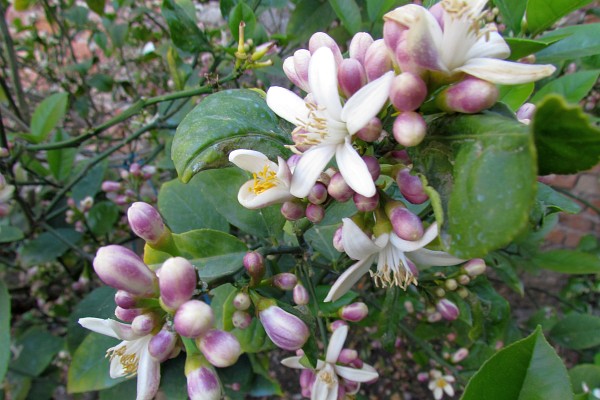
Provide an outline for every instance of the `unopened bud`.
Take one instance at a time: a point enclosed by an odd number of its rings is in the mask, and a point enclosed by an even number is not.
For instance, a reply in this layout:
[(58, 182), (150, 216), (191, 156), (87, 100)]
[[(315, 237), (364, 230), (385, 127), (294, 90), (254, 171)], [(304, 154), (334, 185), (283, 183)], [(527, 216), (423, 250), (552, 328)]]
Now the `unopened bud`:
[(128, 292), (123, 290), (119, 290), (115, 293), (114, 300), (116, 305), (124, 309), (128, 309), (135, 308), (137, 304), (137, 300), (135, 296)]
[(424, 101), (427, 95), (427, 88), (425, 82), (418, 76), (409, 72), (404, 72), (394, 78), (390, 90), (390, 99), (395, 108), (400, 111), (413, 111), (419, 108)]
[(194, 338), (198, 337), (202, 335), (212, 328), (214, 320), (213, 312), (210, 306), (203, 302), (198, 300), (189, 300), (181, 305), (177, 310), (174, 317), (174, 328), (176, 332), (185, 337)]
[(343, 326), (348, 326), (348, 324), (346, 321), (342, 320), (334, 320), (329, 326), (329, 330), (332, 332)]
[(393, 20), (389, 19), (385, 19), (383, 30), (383, 37), (386, 45), (391, 52), (395, 52), (396, 48), (402, 39), (403, 34), (408, 29), (397, 22)]
[(333, 238), (333, 245), (335, 249), (339, 252), (345, 252), (342, 240), (342, 230), (343, 226), (340, 226), (335, 232)]
[(338, 312), (339, 317), (347, 321), (358, 322), (365, 318), (368, 314), (368, 308), (366, 304), (362, 302), (356, 302), (349, 305), (343, 306)]
[(308, 304), (310, 299), (308, 291), (301, 283), (299, 283), (294, 287), (293, 292), (293, 298), (294, 302), (298, 305), (306, 305)]
[(462, 285), (466, 285), (470, 283), (470, 279), (468, 275), (462, 274), (458, 276), (458, 283)]
[(188, 358), (186, 365), (187, 388), (188, 395), (191, 400), (220, 400), (222, 396), (221, 385), (217, 374), (213, 367), (204, 360), (200, 361)]
[(521, 121), (526, 120), (531, 120), (536, 110), (536, 106), (534, 104), (530, 103), (525, 103), (517, 110), (516, 114), (517, 118)]
[(130, 165), (129, 172), (132, 175), (137, 177), (141, 176), (141, 166), (137, 163), (135, 162)]
[(312, 203), (307, 205), (306, 209), (305, 214), (308, 220), (315, 224), (321, 222), (325, 215), (325, 210), (323, 206), (319, 204), (312, 204)]
[(349, 48), (349, 56), (354, 59), (358, 60), (362, 64), (364, 64), (364, 60), (368, 49), (374, 40), (370, 34), (365, 32), (357, 32), (353, 37), (350, 43)]
[(177, 342), (178, 337), (176, 333), (167, 329), (164, 326), (159, 332), (150, 339), (148, 346), (148, 350), (151, 355), (160, 362), (163, 362), (167, 360), (173, 351)]
[(457, 289), (458, 285), (457, 281), (454, 279), (447, 279), (444, 284), (445, 288), (450, 291), (453, 291)]
[(484, 260), (479, 258), (475, 259), (472, 259), (463, 265), (463, 268), (467, 274), (471, 277), (474, 277), (485, 273), (486, 269), (486, 265)]
[(263, 309), (259, 305), (259, 318), (267, 334), (276, 346), (282, 349), (289, 350), (296, 350), (302, 347), (308, 339), (310, 335), (310, 331), (304, 322), (296, 316), (287, 312), (275, 305), (271, 305)]
[(135, 317), (131, 323), (131, 327), (134, 333), (141, 336), (149, 334), (155, 328), (156, 324), (156, 320), (155, 316), (151, 313), (146, 313)]
[(419, 177), (411, 174), (409, 169), (406, 168), (399, 171), (397, 175), (396, 181), (398, 185), (399, 189), (402, 194), (410, 203), (415, 204), (421, 204), (429, 198), (427, 194), (425, 193), (423, 185)]
[(261, 279), (265, 272), (264, 260), (262, 255), (257, 252), (247, 252), (243, 259), (243, 263), (244, 267), (249, 275), (257, 282)]
[(287, 201), (282, 204), (281, 208), (281, 212), (285, 219), (291, 221), (295, 221), (301, 218), (305, 215), (305, 211), (304, 206), (300, 203), (296, 201)]
[(237, 293), (232, 302), (234, 307), (237, 310), (242, 310), (242, 311), (246, 310), (250, 307), (251, 303), (251, 301), (250, 297), (247, 293), (243, 292), (238, 292), (240, 293)]
[(130, 227), (136, 235), (152, 245), (158, 242), (165, 233), (166, 229), (161, 216), (155, 208), (148, 204), (143, 202), (134, 202), (128, 210), (127, 214)]
[(311, 54), (314, 54), (318, 49), (322, 47), (326, 47), (330, 49), (333, 53), (336, 64), (338, 65), (342, 62), (343, 58), (341, 51), (339, 47), (333, 38), (327, 34), (323, 32), (315, 32), (311, 37), (309, 41), (309, 50)]
[(116, 192), (120, 190), (122, 185), (118, 182), (114, 181), (103, 181), (101, 187), (102, 191), (107, 192)]
[(464, 360), (469, 354), (469, 350), (465, 348), (461, 348), (455, 352), (451, 357), (450, 360), (454, 363), (458, 363)]
[(137, 308), (126, 309), (118, 306), (115, 309), (114, 313), (117, 318), (125, 322), (131, 322), (138, 316), (142, 314), (142, 310)]
[(250, 325), (252, 321), (252, 317), (251, 316), (248, 312), (239, 310), (236, 310), (232, 315), (232, 322), (233, 326), (239, 329), (246, 329)]
[(444, 298), (439, 301), (436, 305), (437, 310), (445, 320), (452, 321), (457, 319), (459, 315), (459, 310), (455, 303), (449, 300)]
[(296, 275), (289, 273), (280, 273), (273, 276), (272, 281), (274, 286), (280, 289), (285, 291), (292, 290), (296, 285), (298, 281)]
[(324, 203), (327, 199), (328, 194), (327, 192), (327, 188), (322, 182), (317, 182), (312, 188), (309, 193), (307, 197), (308, 201), (313, 204), (320, 204)]
[(373, 117), (368, 123), (355, 134), (358, 138), (366, 142), (373, 142), (377, 141), (380, 137), (382, 133), (383, 128), (381, 120), (377, 117)]
[(328, 192), (331, 197), (340, 202), (344, 202), (349, 200), (353, 196), (354, 192), (346, 182), (340, 172), (336, 172), (331, 178), (328, 188)]
[(358, 357), (358, 353), (356, 350), (352, 349), (342, 349), (338, 357), (338, 362), (344, 364), (349, 364), (355, 361)]
[(393, 229), (397, 236), (405, 240), (413, 241), (418, 240), (423, 236), (424, 232), (422, 221), (418, 216), (406, 208), (401, 206), (397, 206), (392, 208), (388, 214)]
[(392, 60), (389, 55), (389, 53), (383, 39), (377, 39), (369, 47), (365, 55), (364, 65), (367, 77), (370, 82), (375, 80), (393, 69)]
[(393, 125), (393, 134), (396, 141), (400, 144), (406, 147), (410, 147), (415, 146), (422, 142), (427, 132), (427, 128), (424, 118), (418, 113), (409, 111), (402, 113), (398, 116), (396, 118)]
[(198, 346), (208, 361), (214, 366), (222, 368), (230, 366), (236, 363), (241, 353), (241, 347), (239, 342), (235, 336), (229, 332), (217, 329), (213, 329), (205, 333), (201, 338), (197, 339)]
[(183, 303), (191, 299), (196, 288), (197, 280), (197, 275), (196, 270), (192, 264), (187, 260), (181, 257), (173, 257), (166, 260), (161, 267), (159, 274), (159, 278), (160, 298), (163, 304), (170, 310), (175, 310)]
[(499, 95), (499, 91), (495, 84), (473, 77), (469, 77), (464, 80), (449, 87), (443, 90), (436, 99), (436, 105), (446, 112), (457, 112), (469, 114), (476, 113), (491, 107), (496, 103)]
[(346, 97), (350, 97), (364, 86), (367, 82), (366, 73), (363, 66), (359, 61), (352, 58), (344, 59), (339, 66), (338, 71), (338, 82), (342, 91)]
[(283, 71), (291, 82), (306, 92), (310, 92), (310, 87), (308, 81), (308, 69), (311, 57), (311, 55), (309, 51), (305, 49), (295, 51), (294, 55), (285, 59), (283, 65)]
[(94, 200), (91, 196), (87, 196), (82, 200), (80, 202), (80, 208), (82, 212), (85, 212), (91, 209), (94, 204)]
[(373, 180), (374, 181), (375, 181), (379, 178), (381, 171), (381, 167), (376, 157), (372, 156), (361, 156), (362, 160), (364, 161), (371, 176)]
[(355, 204), (358, 211), (365, 212), (373, 211), (378, 207), (379, 203), (379, 194), (375, 192), (375, 195), (371, 197), (366, 197), (356, 192), (353, 196), (353, 200)]
[(456, 293), (460, 296), (458, 297), (460, 297), (464, 299), (468, 297), (469, 295), (469, 291), (468, 289), (464, 287), (459, 287)]
[(446, 294), (445, 290), (443, 288), (439, 287), (438, 287), (434, 290), (434, 294), (438, 297), (444, 297)]

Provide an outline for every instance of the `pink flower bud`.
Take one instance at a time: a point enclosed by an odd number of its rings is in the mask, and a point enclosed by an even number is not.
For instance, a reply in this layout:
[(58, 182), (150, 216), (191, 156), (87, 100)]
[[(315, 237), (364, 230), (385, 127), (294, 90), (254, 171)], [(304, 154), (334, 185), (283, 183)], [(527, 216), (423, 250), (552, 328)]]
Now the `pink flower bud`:
[(408, 165), (412, 164), (412, 161), (406, 150), (396, 150), (389, 153), (390, 158), (391, 157), (399, 163), (406, 165)]
[(289, 273), (280, 273), (273, 276), (272, 281), (274, 286), (282, 290), (292, 290), (296, 285), (298, 281), (296, 275)]
[(390, 57), (386, 46), (383, 39), (379, 39), (374, 41), (369, 47), (365, 55), (364, 65), (367, 77), (370, 82), (375, 80), (383, 75), (387, 72), (393, 69), (392, 61)]
[(383, 38), (386, 45), (391, 52), (395, 52), (396, 48), (402, 39), (404, 33), (407, 29), (403, 26), (392, 20), (385, 20), (383, 28)]
[(307, 205), (305, 214), (308, 220), (315, 224), (321, 222), (325, 215), (325, 210), (323, 206), (322, 205), (312, 204), (312, 203)]
[(345, 252), (342, 240), (342, 226), (340, 226), (335, 232), (333, 238), (333, 245), (336, 250), (341, 253), (341, 252)]
[(116, 195), (114, 202), (118, 205), (122, 206), (128, 204), (129, 200), (127, 196), (123, 195), (118, 195), (117, 197)]
[(121, 170), (119, 176), (120, 174), (120, 176), (123, 180), (127, 180), (129, 177), (129, 172), (126, 170)]
[(401, 193), (410, 203), (415, 204), (421, 204), (429, 198), (427, 194), (425, 193), (423, 185), (419, 177), (411, 174), (409, 169), (401, 169), (396, 178), (397, 183)]
[(131, 228), (135, 234), (150, 244), (156, 243), (165, 233), (165, 229), (166, 229), (161, 216), (155, 208), (148, 204), (143, 202), (134, 202), (128, 210), (128, 220)]
[(150, 270), (134, 252), (122, 246), (116, 245), (110, 245), (99, 248), (93, 263), (94, 269), (102, 281), (106, 284), (117, 289), (127, 291), (136, 296), (151, 297), (158, 295), (158, 281), (154, 272)]
[(237, 310), (233, 313), (232, 318), (232, 322), (233, 326), (239, 329), (245, 329), (251, 324), (252, 320), (252, 318), (250, 314), (245, 311)]
[(167, 360), (173, 351), (177, 342), (178, 337), (175, 332), (173, 332), (163, 327), (157, 334), (153, 336), (149, 342), (148, 346), (148, 350), (151, 355), (160, 362), (163, 362)]
[(284, 72), (291, 82), (306, 92), (310, 92), (310, 87), (308, 83), (308, 68), (311, 56), (310, 52), (306, 49), (296, 50), (293, 56), (289, 57), (284, 60), (283, 67)]
[(309, 369), (303, 369), (300, 375), (299, 382), (300, 380), (300, 385), (302, 389), (310, 389), (312, 386), (316, 377), (315, 376), (313, 372)]
[(366, 304), (362, 302), (356, 302), (349, 305), (343, 306), (338, 312), (339, 317), (347, 321), (354, 322), (358, 322), (365, 318), (368, 314), (368, 308)]
[(221, 384), (217, 374), (213, 367), (208, 365), (201, 365), (186, 373), (187, 379), (187, 387), (188, 395), (191, 400), (220, 400), (222, 396), (221, 389)]
[(310, 335), (309, 329), (301, 319), (294, 315), (287, 312), (275, 305), (271, 305), (259, 312), (259, 317), (267, 334), (276, 346), (282, 349), (289, 350), (296, 350), (302, 347), (308, 339)]
[(307, 197), (308, 201), (313, 204), (320, 204), (324, 203), (327, 199), (328, 195), (327, 191), (327, 187), (321, 182), (317, 182), (312, 188), (309, 193)]
[(424, 382), (428, 382), (429, 380), (429, 374), (426, 372), (420, 372), (419, 374), (418, 372), (417, 379), (418, 381), (423, 383)]
[(415, 146), (422, 142), (427, 132), (427, 127), (425, 121), (421, 115), (415, 112), (409, 111), (401, 113), (398, 117), (397, 115), (393, 125), (393, 134), (396, 141), (400, 144), (406, 147), (410, 147)]
[(436, 105), (446, 112), (457, 112), (470, 114), (477, 113), (494, 105), (498, 99), (499, 93), (498, 89), (495, 84), (479, 79), (473, 77), (469, 77), (447, 88), (436, 98)]
[(344, 364), (349, 364), (351, 363), (358, 358), (358, 353), (356, 350), (352, 349), (342, 349), (338, 357), (338, 362)]
[(390, 99), (395, 108), (401, 111), (413, 111), (420, 107), (427, 95), (427, 88), (425, 82), (418, 76), (409, 72), (404, 72), (394, 78), (390, 90)]
[(315, 32), (311, 37), (309, 41), (309, 50), (311, 54), (315, 54), (316, 50), (322, 47), (326, 47), (330, 49), (333, 53), (336, 64), (338, 65), (342, 62), (343, 58), (341, 51), (334, 39), (327, 34), (323, 32)]
[(156, 319), (154, 315), (150, 313), (146, 313), (135, 317), (131, 324), (132, 331), (140, 336), (149, 334), (156, 326)]
[(382, 133), (382, 123), (380, 119), (374, 116), (367, 124), (356, 133), (356, 137), (364, 141), (369, 142), (373, 142), (377, 141), (380, 137)]
[(238, 310), (246, 310), (250, 307), (251, 303), (251, 301), (250, 297), (247, 293), (243, 292), (238, 292), (240, 293), (237, 293), (232, 302), (234, 307)]
[(114, 313), (117, 318), (125, 322), (132, 322), (137, 316), (141, 315), (142, 311), (142, 310), (137, 308), (127, 309), (117, 306), (115, 309)]
[(484, 260), (479, 258), (475, 259), (473, 259), (464, 264), (463, 267), (465, 271), (470, 277), (474, 277), (482, 274), (485, 273), (486, 269), (486, 264)]
[(241, 347), (239, 342), (235, 336), (229, 332), (216, 329), (210, 330), (197, 340), (198, 346), (208, 361), (214, 366), (222, 368), (230, 366), (236, 363), (241, 353)]
[(202, 335), (212, 328), (214, 320), (213, 310), (204, 302), (197, 300), (189, 300), (181, 305), (177, 310), (174, 317), (174, 328), (176, 332), (185, 337), (195, 338)]
[(128, 309), (135, 308), (137, 304), (137, 300), (135, 296), (128, 292), (123, 290), (118, 290), (115, 294), (114, 300), (116, 305), (124, 309)]
[(342, 320), (336, 320), (332, 322), (329, 327), (330, 331), (332, 332), (341, 327), (342, 326), (348, 326), (348, 324), (346, 321)]
[(181, 304), (191, 299), (196, 288), (197, 278), (196, 268), (187, 260), (181, 257), (173, 257), (166, 260), (161, 267), (159, 274), (159, 278), (160, 298), (163, 304), (168, 308), (175, 311)]
[(353, 196), (354, 192), (346, 182), (340, 172), (336, 172), (331, 178), (328, 188), (328, 192), (331, 197), (340, 202), (344, 202), (349, 200)]
[(296, 201), (287, 201), (282, 204), (281, 209), (282, 214), (286, 219), (291, 221), (295, 221), (301, 218), (305, 215), (305, 211), (304, 206), (300, 203)]
[(449, 321), (456, 320), (459, 315), (459, 310), (455, 303), (449, 300), (444, 298), (437, 303), (436, 308), (443, 318)]
[(367, 83), (367, 79), (365, 70), (362, 64), (358, 60), (351, 58), (347, 59), (344, 59), (339, 66), (338, 71), (338, 82), (343, 93), (347, 98), (351, 97), (355, 93)]
[(370, 34), (365, 32), (357, 32), (353, 37), (350, 43), (349, 48), (349, 56), (354, 59), (358, 60), (363, 65), (366, 54), (369, 47), (374, 41)]
[(141, 169), (142, 173), (142, 177), (146, 180), (149, 180), (156, 172), (156, 166), (146, 165)]
[(101, 187), (102, 191), (107, 192), (116, 192), (120, 190), (122, 185), (118, 182), (114, 181), (103, 181)]
[(517, 110), (516, 115), (519, 120), (531, 120), (536, 110), (536, 106), (534, 104), (530, 103), (525, 103)]
[(374, 181), (375, 181), (379, 178), (381, 170), (381, 168), (378, 161), (376, 157), (370, 156), (362, 156), (362, 159), (365, 163), (373, 180)]
[(388, 215), (394, 231), (401, 239), (412, 241), (420, 239), (424, 233), (422, 222), (420, 218), (409, 210), (401, 206), (393, 207), (390, 211)]
[(308, 291), (301, 283), (299, 283), (294, 287), (293, 292), (293, 298), (294, 302), (298, 305), (306, 305), (308, 304), (310, 299)]
[(264, 260), (262, 255), (257, 252), (247, 252), (243, 259), (243, 263), (244, 267), (249, 275), (256, 281), (260, 281), (265, 272)]
[(353, 194), (353, 200), (356, 206), (357, 210), (361, 212), (365, 212), (374, 211), (378, 207), (379, 203), (379, 194), (377, 193), (371, 197), (366, 197), (357, 193)]
[(455, 352), (450, 358), (453, 363), (458, 363), (464, 360), (469, 354), (469, 350), (465, 348), (461, 348)]

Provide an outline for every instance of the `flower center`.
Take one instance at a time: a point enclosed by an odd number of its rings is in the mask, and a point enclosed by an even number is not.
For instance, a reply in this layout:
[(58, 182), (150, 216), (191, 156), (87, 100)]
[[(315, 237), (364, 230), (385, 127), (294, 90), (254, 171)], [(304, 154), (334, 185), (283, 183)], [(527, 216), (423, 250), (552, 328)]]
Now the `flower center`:
[(369, 271), (370, 275), (373, 279), (376, 287), (388, 288), (394, 285), (406, 290), (410, 284), (418, 285), (417, 279), (409, 267), (408, 261), (402, 252), (389, 245), (384, 249), (380, 253), (376, 272)]
[(254, 194), (258, 195), (276, 186), (278, 181), (277, 178), (276, 173), (269, 168), (269, 165), (265, 165), (262, 171), (260, 171), (257, 173), (253, 173), (254, 185), (250, 189)]
[(119, 357), (119, 361), (124, 371), (126, 376), (135, 374), (137, 372), (139, 360), (136, 352), (127, 354), (127, 346), (120, 346), (122, 347), (108, 349), (106, 356), (110, 358), (111, 362), (115, 357)]
[(316, 104), (309, 102), (305, 102), (305, 106), (309, 109), (308, 118), (306, 121), (299, 121), (299, 124), (293, 133), (295, 141), (297, 146), (311, 146), (319, 144), (328, 137), (328, 132), (327, 119), (322, 116), (323, 108), (319, 108)]
[(330, 371), (326, 370), (322, 370), (318, 375), (318, 379), (325, 383), (329, 388), (331, 388), (337, 384), (337, 381), (335, 373), (331, 373)]
[(438, 378), (435, 383), (438, 388), (444, 389), (447, 385), (447, 383), (444, 378)]

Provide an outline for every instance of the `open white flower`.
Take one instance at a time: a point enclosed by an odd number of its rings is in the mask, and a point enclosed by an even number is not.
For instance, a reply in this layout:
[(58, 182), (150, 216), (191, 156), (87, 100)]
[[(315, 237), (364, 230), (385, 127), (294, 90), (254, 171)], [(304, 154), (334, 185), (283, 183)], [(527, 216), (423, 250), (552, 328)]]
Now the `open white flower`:
[(310, 93), (305, 100), (288, 90), (280, 87), (272, 87), (268, 90), (266, 100), (269, 107), (279, 116), (297, 126), (294, 136), (301, 139), (301, 145), (311, 147), (302, 156), (294, 171), (290, 191), (296, 197), (306, 197), (321, 173), (334, 155), (340, 171), (344, 179), (353, 190), (362, 195), (368, 197), (375, 195), (375, 185), (365, 163), (353, 147), (351, 143), (352, 136), (377, 115), (387, 100), (394, 73), (390, 71), (362, 88), (356, 93), (342, 106), (338, 90), (337, 67), (333, 53), (328, 47), (321, 47), (311, 56), (309, 67), (309, 79)]
[[(358, 261), (346, 270), (335, 282), (324, 301), (335, 301), (345, 294), (365, 274), (369, 271), (377, 286), (387, 287), (395, 285), (404, 289), (411, 284), (417, 284), (417, 280), (411, 268), (411, 261), (423, 266), (444, 266), (455, 265), (464, 261), (445, 252), (430, 250), (423, 248), (437, 237), (438, 233), (437, 223), (432, 224), (425, 232), (421, 239), (414, 241), (408, 241), (400, 238), (393, 232), (381, 234), (374, 240), (370, 238), (349, 218), (343, 218), (342, 243), (345, 251), (349, 257)], [(370, 270), (371, 266), (377, 259), (377, 270), (374, 272)]]
[(154, 398), (158, 389), (160, 381), (160, 362), (149, 353), (148, 345), (152, 337), (152, 334), (144, 335), (139, 335), (133, 332), (130, 325), (124, 324), (110, 319), (88, 318), (82, 318), (77, 322), (85, 328), (101, 334), (122, 340), (120, 344), (107, 350), (107, 357), (110, 357), (110, 374), (111, 378), (130, 377), (137, 375), (137, 395), (136, 400), (150, 400)]
[[(311, 390), (311, 400), (337, 400), (340, 383), (340, 377), (350, 381), (360, 383), (372, 381), (378, 377), (378, 372), (371, 366), (365, 363), (360, 369), (339, 365), (336, 363), (341, 352), (348, 333), (348, 326), (341, 326), (334, 331), (330, 338), (326, 354), (325, 361), (318, 360), (315, 372), (316, 378)], [(301, 369), (306, 369), (306, 367), (300, 363), (300, 356), (286, 358), (280, 362), (287, 367)]]
[(263, 154), (257, 151), (244, 149), (233, 150), (229, 155), (229, 160), (237, 166), (253, 174), (253, 179), (245, 183), (240, 189), (238, 193), (238, 200), (241, 205), (249, 209), (256, 209), (277, 203), (282, 203), (294, 197), (290, 193), (290, 184), (292, 176), (289, 166), (281, 157), (278, 157), (278, 165), (271, 161)]
[[(413, 4), (402, 6), (384, 15), (385, 21), (394, 21), (407, 30), (400, 44), (402, 55), (409, 59), (406, 65), (412, 65), (429, 70), (439, 71), (448, 75), (463, 72), (487, 81), (500, 84), (520, 84), (534, 81), (551, 75), (556, 68), (551, 65), (532, 65), (501, 60), (510, 55), (510, 49), (493, 23), (485, 24), (483, 9), (488, 0), (441, 0), (443, 25), (425, 8)], [(398, 48), (392, 50), (398, 52)]]
[(428, 387), (433, 393), (435, 400), (441, 400), (445, 391), (448, 396), (453, 397), (454, 395), (454, 389), (451, 384), (455, 382), (455, 378), (450, 375), (444, 375), (438, 370), (430, 370), (430, 381)]

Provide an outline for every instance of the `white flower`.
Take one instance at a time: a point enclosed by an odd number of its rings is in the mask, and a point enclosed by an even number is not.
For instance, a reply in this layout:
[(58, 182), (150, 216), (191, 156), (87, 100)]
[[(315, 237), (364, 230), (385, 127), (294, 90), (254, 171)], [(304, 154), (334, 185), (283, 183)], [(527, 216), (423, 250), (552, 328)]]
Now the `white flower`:
[[(316, 378), (311, 390), (311, 400), (337, 400), (340, 382), (339, 377), (343, 378), (349, 381), (361, 383), (370, 381), (377, 378), (378, 374), (372, 366), (365, 364), (359, 369), (336, 364), (348, 333), (348, 326), (341, 326), (334, 331), (330, 339), (326, 354), (325, 361), (318, 360), (315, 372)], [(302, 357), (297, 356), (287, 358), (281, 361), (282, 364), (288, 367), (300, 369), (307, 369), (299, 362)]]
[(532, 65), (501, 60), (510, 55), (510, 49), (502, 37), (496, 30), (495, 24), (483, 24), (484, 15), (482, 11), (488, 0), (441, 0), (443, 22), (442, 27), (431, 12), (420, 6), (412, 4), (397, 8), (384, 16), (385, 21), (394, 21), (408, 29), (405, 40), (401, 44), (403, 52), (417, 67), (441, 72), (448, 75), (463, 72), (490, 82), (511, 85), (530, 82), (552, 75), (556, 67), (550, 65)]
[(133, 332), (130, 326), (110, 319), (86, 318), (82, 318), (77, 322), (85, 328), (104, 335), (123, 340), (120, 344), (107, 350), (107, 357), (110, 357), (110, 374), (111, 378), (130, 377), (137, 375), (137, 395), (136, 400), (149, 400), (153, 399), (158, 389), (160, 381), (160, 365), (159, 361), (152, 357), (148, 350), (148, 345), (152, 337), (151, 334), (141, 336)]
[(253, 179), (245, 183), (240, 189), (238, 193), (238, 200), (242, 206), (251, 209), (255, 209), (265, 207), (272, 204), (284, 202), (294, 197), (290, 194), (290, 183), (292, 176), (290, 169), (285, 160), (278, 156), (278, 165), (271, 161), (263, 154), (257, 151), (242, 149), (232, 151), (229, 155), (229, 160), (237, 166), (253, 174)]
[(281, 117), (297, 126), (294, 135), (303, 139), (301, 145), (310, 147), (302, 156), (294, 171), (290, 190), (293, 195), (300, 198), (306, 197), (319, 176), (334, 155), (340, 171), (345, 180), (352, 189), (363, 196), (372, 197), (376, 191), (374, 183), (365, 163), (353, 147), (351, 143), (352, 136), (377, 115), (387, 100), (391, 83), (395, 73), (391, 71), (360, 89), (342, 107), (338, 90), (337, 68), (332, 51), (325, 46), (315, 51), (310, 60), (308, 76), (310, 91), (306, 101), (287, 89), (279, 87), (272, 87), (268, 90), (266, 100), (269, 107)]
[[(410, 265), (411, 261), (423, 266), (445, 266), (457, 264), (464, 261), (444, 252), (430, 250), (423, 248), (437, 237), (438, 233), (437, 223), (432, 224), (426, 231), (420, 240), (408, 241), (400, 238), (393, 232), (382, 234), (372, 241), (350, 218), (343, 218), (342, 237), (343, 248), (349, 257), (358, 261), (344, 272), (335, 282), (324, 301), (328, 302), (337, 300), (343, 295), (366, 273), (370, 272), (377, 286), (385, 287), (395, 285), (404, 288), (413, 283), (418, 284)], [(377, 260), (377, 268), (375, 272), (370, 271), (371, 264)]]
[(450, 397), (454, 396), (454, 390), (451, 383), (455, 382), (455, 378), (450, 375), (444, 375), (438, 370), (430, 370), (430, 381), (428, 387), (433, 393), (435, 399), (438, 400), (442, 399), (444, 392)]

